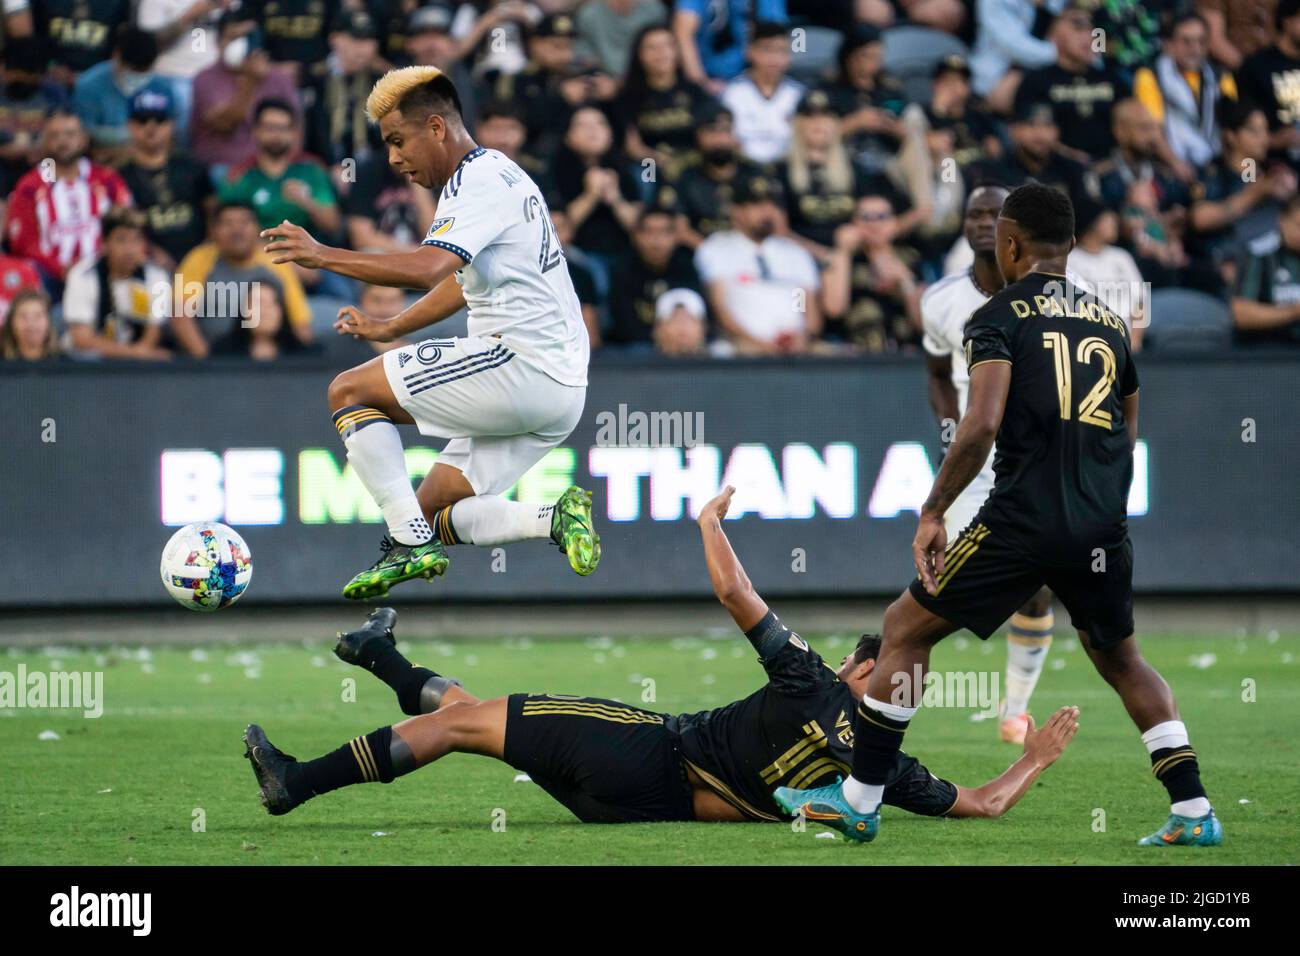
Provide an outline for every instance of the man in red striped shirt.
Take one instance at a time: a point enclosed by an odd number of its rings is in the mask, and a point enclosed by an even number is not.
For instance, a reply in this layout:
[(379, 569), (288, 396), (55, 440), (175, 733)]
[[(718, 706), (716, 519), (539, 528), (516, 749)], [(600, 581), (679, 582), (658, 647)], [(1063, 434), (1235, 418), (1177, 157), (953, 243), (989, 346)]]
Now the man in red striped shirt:
[(131, 205), (130, 190), (116, 171), (94, 163), (84, 156), (88, 140), (77, 116), (69, 111), (57, 110), (46, 121), (42, 136), (46, 160), (20, 178), (12, 194), (8, 214), (8, 245), (12, 254), (34, 260), (47, 283), (62, 284), (68, 267), (82, 258), (93, 257), (100, 248), (100, 219), (111, 207)]

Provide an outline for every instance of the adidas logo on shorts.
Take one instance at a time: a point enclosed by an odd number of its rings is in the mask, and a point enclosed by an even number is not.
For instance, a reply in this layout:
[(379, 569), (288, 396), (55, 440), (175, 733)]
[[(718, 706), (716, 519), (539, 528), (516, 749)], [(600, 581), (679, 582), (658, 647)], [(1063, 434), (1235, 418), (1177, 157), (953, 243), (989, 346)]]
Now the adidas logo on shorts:
[(408, 353), (403, 353), (399, 355), (398, 360), (399, 369), (404, 368), (406, 364), (410, 361), (412, 356)]

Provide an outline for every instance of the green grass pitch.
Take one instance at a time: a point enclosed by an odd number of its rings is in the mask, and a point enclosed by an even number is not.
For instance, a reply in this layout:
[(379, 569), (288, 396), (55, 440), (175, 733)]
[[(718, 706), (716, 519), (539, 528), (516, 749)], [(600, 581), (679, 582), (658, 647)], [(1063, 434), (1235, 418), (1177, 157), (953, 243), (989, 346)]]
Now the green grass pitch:
[[(72, 711), (0, 710), (0, 863), (5, 864), (1087, 864), (1300, 864), (1296, 769), (1300, 757), (1300, 637), (1148, 637), (1143, 649), (1174, 687), (1227, 836), (1218, 849), (1145, 849), (1133, 844), (1165, 819), (1167, 801), (1118, 699), (1097, 677), (1072, 636), (1058, 635), (1032, 708), (1040, 719), (1064, 703), (1081, 706), (1081, 730), (1070, 749), (1008, 816), (994, 821), (927, 820), (888, 810), (877, 842), (856, 848), (781, 824), (583, 825), (503, 763), (458, 754), (387, 786), (363, 785), (325, 796), (279, 819), (260, 808), (240, 739), (246, 722), (261, 722), (278, 746), (305, 759), (401, 717), (390, 692), (371, 676), (335, 661), (325, 640), (290, 646), (95, 651), (52, 648), (0, 654), (0, 671), (69, 669), (105, 671), (105, 713), (89, 720)], [(601, 695), (641, 705), (645, 677), (654, 680), (654, 709), (678, 712), (718, 705), (754, 690), (763, 674), (742, 636), (721, 630), (673, 639), (576, 638), (561, 641), (493, 638), (450, 643), (403, 634), (408, 657), (463, 680), (480, 697), (527, 691)], [(1015, 749), (997, 742), (995, 723), (971, 721), (972, 710), (923, 709), (907, 736), (906, 749), (958, 784), (979, 784), (1009, 765)], [(956, 637), (939, 646), (933, 665), (946, 670), (1001, 671), (1005, 642)], [(828, 659), (838, 660), (852, 643), (849, 634), (807, 636)], [(345, 678), (355, 678), (355, 701), (345, 701)]]

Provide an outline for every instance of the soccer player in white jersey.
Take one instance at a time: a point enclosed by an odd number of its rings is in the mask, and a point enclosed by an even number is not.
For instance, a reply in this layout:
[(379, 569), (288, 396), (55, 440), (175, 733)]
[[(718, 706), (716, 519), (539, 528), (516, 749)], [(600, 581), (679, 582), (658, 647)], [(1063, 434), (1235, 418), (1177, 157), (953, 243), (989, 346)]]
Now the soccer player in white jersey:
[[(981, 186), (972, 191), (965, 210), (964, 234), (976, 257), (969, 269), (946, 277), (930, 286), (922, 296), (920, 306), (924, 331), (923, 344), (926, 351), (930, 402), (937, 418), (950, 435), (965, 410), (969, 381), (963, 345), (964, 328), (970, 315), (1005, 285), (995, 257), (995, 223), (1008, 190), (999, 186)], [(1052, 639), (1053, 617), (1051, 592), (1044, 587), (1010, 618), (1000, 735), (1003, 741), (1022, 744), (1028, 727), (1028, 702), (1042, 671)], [(974, 519), (994, 485), (993, 451), (979, 474), (956, 499), (944, 515), (945, 531), (953, 541)]]
[[(584, 412), (590, 344), (565, 259), (539, 188), (525, 172), (500, 152), (479, 147), (465, 129), (455, 86), (436, 67), (418, 66), (390, 71), (376, 83), (365, 106), (370, 120), (378, 122), (392, 167), (438, 193), (437, 216), (419, 250), (402, 254), (373, 254), (326, 247), (289, 222), (262, 232), (274, 261), (330, 270), (371, 284), (430, 290), (392, 320), (371, 317), (350, 306), (340, 310), (337, 331), (371, 341), (391, 341), (469, 307), (467, 337), (431, 339), (390, 351), (337, 376), (328, 388), (329, 405), (355, 471), (381, 509), (388, 528), (379, 559), (344, 586), (344, 597), (362, 599), (385, 594), (393, 584), (443, 574), (449, 563), (445, 545), (460, 543), (490, 546), (531, 538), (549, 539), (562, 549), (577, 574), (590, 575), (600, 560), (600, 542), (593, 529), (590, 493), (573, 486), (553, 505), (517, 502), (501, 497), (527, 470), (568, 437)], [(412, 489), (396, 424), (416, 424), (422, 434), (450, 439), (417, 491)]]

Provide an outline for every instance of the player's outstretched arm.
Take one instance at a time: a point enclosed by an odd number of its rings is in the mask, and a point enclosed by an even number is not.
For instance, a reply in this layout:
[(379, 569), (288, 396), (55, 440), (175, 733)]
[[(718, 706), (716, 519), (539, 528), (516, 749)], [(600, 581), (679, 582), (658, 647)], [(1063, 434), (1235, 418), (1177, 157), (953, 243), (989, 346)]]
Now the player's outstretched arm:
[(722, 529), (722, 521), (726, 516), (735, 488), (728, 485), (702, 509), (698, 522), (702, 535), (706, 561), (715, 594), (740, 628), (747, 632), (760, 622), (768, 612), (768, 607), (754, 589)]
[(936, 593), (936, 578), (943, 574), (947, 538), (943, 523), (944, 513), (981, 470), (991, 450), (1004, 413), (1011, 375), (1010, 362), (987, 361), (972, 365), (967, 409), (959, 423), (952, 443), (921, 512), (918, 530), (913, 543), (914, 562), (922, 582), (930, 594)]
[(448, 250), (429, 245), (407, 253), (369, 253), (335, 248), (318, 242), (304, 228), (285, 221), (279, 225), (262, 231), (259, 235), (267, 241), (266, 252), (276, 264), (293, 262), (305, 268), (320, 268), (375, 285), (424, 290), (434, 289), (446, 278), (466, 264), (460, 256)]
[(1079, 709), (1075, 707), (1063, 707), (1054, 714), (1041, 729), (1037, 729), (1031, 716), (1024, 744), (1024, 754), (1004, 773), (980, 787), (972, 789), (960, 788), (958, 798), (948, 815), (955, 817), (998, 817), (1015, 805), (1044, 770), (1058, 759), (1077, 731)]
[(380, 319), (368, 316), (351, 306), (341, 308), (334, 326), (339, 334), (352, 335), (358, 339), (380, 342), (390, 342), (449, 317), (465, 306), (463, 291), (454, 277), (450, 276), (392, 319)]

